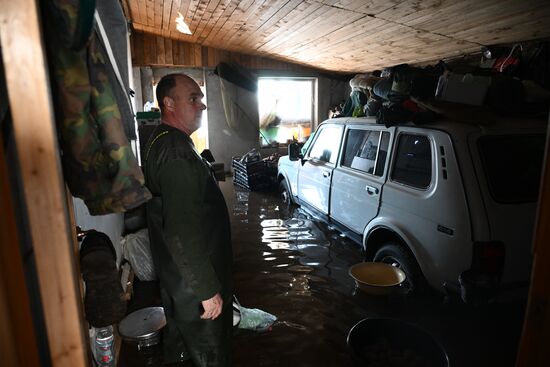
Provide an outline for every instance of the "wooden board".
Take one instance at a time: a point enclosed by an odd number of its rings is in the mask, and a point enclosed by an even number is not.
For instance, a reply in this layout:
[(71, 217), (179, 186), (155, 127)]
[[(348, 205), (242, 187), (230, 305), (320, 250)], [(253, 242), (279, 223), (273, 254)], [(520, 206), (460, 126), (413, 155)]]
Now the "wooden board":
[[(455, 57), (489, 45), (550, 38), (549, 14), (550, 1), (544, 0), (519, 1), (515, 0), (390, 0), (304, 0), (190, 0), (126, 0), (129, 4), (125, 8), (136, 30), (177, 40), (228, 51), (280, 60), (338, 72), (363, 72), (380, 68), (384, 61), (386, 67), (400, 63), (417, 63)], [(175, 18), (179, 10), (194, 34), (186, 35), (175, 31)], [(432, 39), (447, 39), (446, 43), (432, 42)], [(444, 47), (436, 48), (441, 43)]]
[[(65, 189), (61, 171), (59, 154), (44, 51), (42, 47), (42, 32), (39, 21), (36, 0), (22, 0), (18, 1), (0, 0), (0, 38), (4, 60), (5, 72), (14, 130), (15, 144), (17, 148), (24, 203), (26, 211), (30, 236), (34, 252), (50, 355), (52, 365), (56, 367), (78, 367), (87, 365), (87, 344), (75, 262), (66, 204)], [(21, 108), (21, 101), (32, 101), (32, 108)]]

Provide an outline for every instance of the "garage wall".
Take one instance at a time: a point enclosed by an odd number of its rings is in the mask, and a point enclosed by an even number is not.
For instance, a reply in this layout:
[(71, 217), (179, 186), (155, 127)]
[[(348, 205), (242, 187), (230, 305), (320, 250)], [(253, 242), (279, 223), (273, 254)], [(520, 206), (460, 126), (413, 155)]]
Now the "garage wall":
[[(206, 72), (206, 82), (208, 113), (208, 126), (209, 146), (211, 151), (218, 162), (224, 162), (226, 171), (230, 170), (233, 156), (241, 156), (254, 148), (259, 148), (259, 122), (257, 99), (256, 94), (245, 90), (219, 78), (212, 70)], [(233, 118), (228, 119), (224, 110), (224, 102), (222, 98), (222, 82), (226, 92), (226, 102), (233, 106), (231, 99), (243, 108), (241, 111), (237, 110), (233, 110)]]
[[(152, 91), (152, 84), (158, 82), (163, 75), (175, 72), (182, 72), (192, 77), (200, 84), (206, 86), (206, 103), (208, 107), (208, 131), (209, 147), (217, 161), (225, 163), (225, 171), (231, 171), (232, 156), (240, 156), (254, 148), (259, 148), (259, 133), (258, 129), (259, 119), (256, 95), (241, 88), (236, 87), (228, 82), (224, 82), (225, 88), (231, 89), (230, 94), (237, 100), (242, 108), (241, 118), (230, 124), (227, 120), (223, 106), (220, 78), (215, 74), (213, 68), (192, 68), (140, 67), (140, 72), (134, 71), (136, 88), (141, 85), (142, 102), (138, 107), (138, 111), (142, 111), (144, 101), (153, 100)], [(305, 72), (285, 70), (253, 70), (257, 76), (270, 77), (317, 77), (318, 98), (314, 126), (328, 118), (328, 111), (330, 107), (341, 102), (347, 98), (351, 90), (347, 77), (334, 76), (312, 72)]]

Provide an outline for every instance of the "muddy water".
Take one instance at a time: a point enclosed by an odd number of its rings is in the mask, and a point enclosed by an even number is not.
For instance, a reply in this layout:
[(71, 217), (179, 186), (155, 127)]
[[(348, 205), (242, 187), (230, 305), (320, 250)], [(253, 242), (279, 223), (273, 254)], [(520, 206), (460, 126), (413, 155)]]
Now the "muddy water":
[(232, 218), (234, 257), (234, 273), (235, 293), (244, 307), (261, 309), (277, 316), (278, 320), (269, 331), (261, 333), (238, 330), (235, 336), (234, 366), (353, 366), (350, 351), (346, 344), (347, 333), (354, 324), (367, 317), (393, 317), (418, 325), (434, 336), (446, 349), (453, 366), (513, 366), (521, 329), (524, 306), (523, 302), (502, 303), (472, 308), (452, 299), (442, 297), (416, 298), (401, 294), (386, 298), (369, 296), (358, 290), (348, 272), (350, 266), (363, 260), (363, 254), (356, 244), (300, 208), (284, 208), (275, 194), (256, 193), (232, 187), (227, 182), (223, 186)]
[[(401, 319), (421, 327), (435, 337), (447, 351), (452, 367), (467, 367), (514, 366), (517, 347), (521, 331), (525, 302), (503, 302), (474, 307), (466, 306), (457, 300), (442, 297), (416, 298), (401, 294), (386, 298), (369, 296), (358, 290), (348, 272), (350, 266), (363, 260), (363, 254), (356, 244), (300, 208), (283, 208), (276, 194), (252, 192), (235, 187), (230, 180), (220, 183), (231, 215), (234, 257), (234, 281), (235, 293), (243, 307), (257, 308), (277, 316), (278, 320), (269, 331), (257, 332), (236, 328), (233, 351), (235, 367), (353, 366), (350, 351), (346, 344), (346, 337), (351, 327), (364, 318), (381, 316)], [(118, 367), (161, 366), (160, 345), (149, 355), (144, 355), (133, 346), (123, 343)], [(137, 284), (134, 290), (134, 301), (141, 300), (136, 308), (157, 305), (159, 292), (144, 289), (142, 283), (139, 294)]]
[(292, 210), (283, 210), (276, 198), (249, 192), (237, 190), (232, 210), (235, 268), (234, 272), (235, 292), (241, 304), (245, 307), (261, 309), (277, 316), (278, 320), (270, 331), (261, 334), (242, 332), (237, 333), (235, 340), (235, 366), (328, 366), (349, 365), (351, 361), (345, 342), (347, 332), (352, 325), (364, 317), (365, 313), (354, 301), (354, 283), (348, 275), (348, 266), (361, 260), (359, 248), (334, 232), (299, 208)]

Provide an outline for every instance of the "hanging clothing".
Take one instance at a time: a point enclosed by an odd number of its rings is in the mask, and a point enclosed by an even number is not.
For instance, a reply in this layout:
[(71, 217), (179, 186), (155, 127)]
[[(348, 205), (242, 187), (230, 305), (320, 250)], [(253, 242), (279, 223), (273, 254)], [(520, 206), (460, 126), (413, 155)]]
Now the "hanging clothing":
[[(100, 36), (102, 47), (98, 49), (102, 52), (104, 60), (106, 60), (109, 81), (112, 86), (114, 95), (121, 114), (121, 119), (125, 133), (128, 139), (132, 140), (136, 140), (135, 123), (135, 116), (130, 96), (133, 92), (130, 88), (130, 73), (128, 61), (128, 24), (123, 12), (120, 2), (116, 0), (98, 0), (96, 4), (97, 13), (106, 32), (103, 34), (100, 30), (97, 23), (95, 25), (95, 30)], [(111, 50), (113, 58), (108, 57), (107, 49)], [(120, 77), (119, 81), (115, 71), (115, 65)]]
[[(61, 154), (64, 176), (72, 195), (83, 199), (91, 215), (96, 215), (127, 211), (146, 202), (152, 196), (144, 185), (144, 178), (133, 153), (123, 127), (120, 112), (108, 75), (108, 67), (97, 32), (92, 32), (90, 40), (84, 48), (78, 49), (64, 41), (67, 36), (59, 37), (59, 29), (65, 29), (61, 34), (71, 33), (71, 28), (67, 25), (87, 23), (86, 21), (76, 22), (72, 18), (93, 18), (93, 13), (79, 13), (79, 1), (60, 0), (56, 1), (52, 0), (49, 4), (50, 17), (44, 17), (46, 23), (54, 23), (44, 27), (46, 31), (46, 41), (53, 82), (52, 89), (56, 113), (56, 120), (60, 138)], [(68, 19), (72, 21), (64, 23), (59, 19)]]

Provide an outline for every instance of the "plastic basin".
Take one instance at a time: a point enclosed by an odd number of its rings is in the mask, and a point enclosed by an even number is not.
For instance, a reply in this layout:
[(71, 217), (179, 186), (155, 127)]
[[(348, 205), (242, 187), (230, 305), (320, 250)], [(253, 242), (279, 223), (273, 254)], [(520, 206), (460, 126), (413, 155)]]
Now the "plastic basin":
[(352, 266), (349, 270), (349, 274), (355, 281), (358, 288), (367, 293), (373, 295), (386, 295), (391, 294), (399, 290), (406, 278), (405, 273), (400, 269), (384, 263), (376, 262), (363, 262)]
[(356, 366), (419, 367), (446, 367), (450, 366), (446, 351), (432, 335), (416, 325), (393, 318), (367, 318), (362, 320), (353, 327), (348, 334), (347, 343), (351, 350)]

